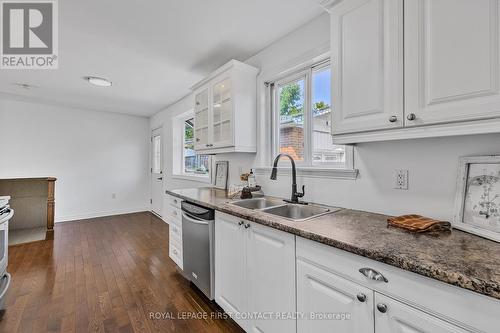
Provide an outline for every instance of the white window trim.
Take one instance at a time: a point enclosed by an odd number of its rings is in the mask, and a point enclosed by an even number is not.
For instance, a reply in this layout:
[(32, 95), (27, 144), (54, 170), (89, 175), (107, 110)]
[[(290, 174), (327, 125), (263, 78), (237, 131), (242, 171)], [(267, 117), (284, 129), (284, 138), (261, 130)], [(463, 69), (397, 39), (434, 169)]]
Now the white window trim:
[[(293, 81), (293, 77), (300, 77), (300, 74), (307, 71), (311, 71), (314, 67), (319, 68), (327, 63), (330, 55), (328, 51), (320, 55), (312, 57), (308, 54), (297, 60), (297, 64), (289, 66), (294, 70), (283, 70), (283, 68), (276, 70), (274, 74), (269, 75), (261, 74), (259, 80), (267, 100), (265, 104), (264, 114), (260, 114), (272, 122), (270, 133), (271, 149), (267, 151), (261, 160), (267, 164), (264, 166), (258, 166), (254, 168), (256, 173), (261, 175), (270, 174), (272, 168), (271, 164), (277, 154), (277, 143), (275, 142), (277, 137), (277, 124), (276, 117), (277, 113), (274, 112), (274, 106), (276, 99), (271, 88), (270, 82), (276, 83), (278, 82)], [(354, 147), (351, 145), (345, 145), (345, 163), (340, 167), (335, 167), (339, 164), (311, 164), (311, 166), (297, 165), (297, 173), (298, 177), (313, 178), (353, 179), (354, 180), (358, 178), (359, 170), (354, 168)], [(278, 168), (278, 174), (290, 174), (290, 168)]]
[(172, 153), (175, 155), (178, 154), (182, 157), (176, 159), (174, 155), (172, 161), (173, 163), (173, 171), (172, 178), (199, 182), (210, 184), (212, 183), (212, 175), (213, 161), (212, 157), (209, 157), (210, 170), (207, 175), (202, 175), (190, 173), (186, 173), (184, 167), (184, 131), (185, 121), (191, 118), (194, 118), (194, 108), (173, 118), (172, 126), (173, 140), (173, 146)]

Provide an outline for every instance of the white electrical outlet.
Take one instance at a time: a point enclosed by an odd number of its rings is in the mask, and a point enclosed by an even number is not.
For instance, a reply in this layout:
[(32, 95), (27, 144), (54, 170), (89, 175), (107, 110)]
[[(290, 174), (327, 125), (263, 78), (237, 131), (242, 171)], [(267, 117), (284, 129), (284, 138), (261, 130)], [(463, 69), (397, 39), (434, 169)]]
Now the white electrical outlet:
[(404, 190), (408, 190), (408, 186), (409, 170), (403, 169), (397, 169), (395, 173), (395, 188), (398, 189)]

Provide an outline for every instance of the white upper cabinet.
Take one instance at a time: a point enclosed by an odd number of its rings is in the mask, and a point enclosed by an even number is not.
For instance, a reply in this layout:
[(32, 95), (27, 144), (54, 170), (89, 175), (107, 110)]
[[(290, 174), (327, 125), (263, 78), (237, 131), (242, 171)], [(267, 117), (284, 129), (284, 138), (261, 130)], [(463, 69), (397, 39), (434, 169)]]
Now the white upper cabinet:
[(235, 60), (231, 60), (192, 88), (194, 90), (195, 110), (195, 150), (201, 153), (256, 152), (256, 78), (258, 69)]
[(209, 124), (208, 120), (209, 115), (208, 94), (208, 87), (198, 92), (195, 96), (195, 150), (204, 149), (209, 142)]
[(337, 134), (376, 129), (383, 129), (399, 127), (403, 126), (403, 0), (346, 0), (331, 8), (331, 51), (332, 77), (333, 133)]
[(405, 1), (405, 70), (406, 126), (412, 126), (448, 122), (455, 122), (500, 116), (499, 70), (499, 11), (498, 0), (441, 0), (437, 1), (421, 0)]
[(332, 108), (333, 112), (332, 132), (334, 143), (340, 144), (361, 142), (500, 132), (500, 62), (499, 43), (500, 39), (499, 0), (327, 0), (322, 3), (331, 15)]

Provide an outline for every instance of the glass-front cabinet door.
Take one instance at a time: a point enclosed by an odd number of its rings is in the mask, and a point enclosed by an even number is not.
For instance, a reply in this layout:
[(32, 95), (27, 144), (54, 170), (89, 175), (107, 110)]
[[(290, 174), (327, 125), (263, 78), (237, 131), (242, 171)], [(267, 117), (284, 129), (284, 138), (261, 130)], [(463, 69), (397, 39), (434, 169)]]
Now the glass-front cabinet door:
[(230, 146), (233, 144), (233, 134), (232, 130), (233, 124), (233, 104), (231, 90), (231, 80), (228, 78), (213, 84), (212, 89), (213, 96), (212, 97), (212, 143), (214, 148)]
[(204, 149), (208, 148), (210, 143), (209, 142), (209, 95), (208, 88), (195, 95), (195, 150)]

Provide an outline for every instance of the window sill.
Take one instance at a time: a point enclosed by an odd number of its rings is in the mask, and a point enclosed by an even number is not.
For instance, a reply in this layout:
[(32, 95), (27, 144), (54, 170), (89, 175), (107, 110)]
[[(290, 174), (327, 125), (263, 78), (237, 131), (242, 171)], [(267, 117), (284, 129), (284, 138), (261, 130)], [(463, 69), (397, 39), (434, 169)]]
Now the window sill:
[[(359, 172), (358, 169), (348, 169), (316, 167), (297, 167), (296, 169), (298, 177), (313, 178), (345, 179), (356, 180)], [(256, 175), (271, 175), (272, 167), (263, 166), (265, 167), (256, 167), (253, 169)], [(278, 167), (278, 175), (291, 175), (291, 168), (282, 168)]]
[(172, 177), (173, 179), (177, 179), (193, 181), (205, 183), (211, 183), (211, 180), (209, 176), (198, 175), (182, 174), (173, 174)]

